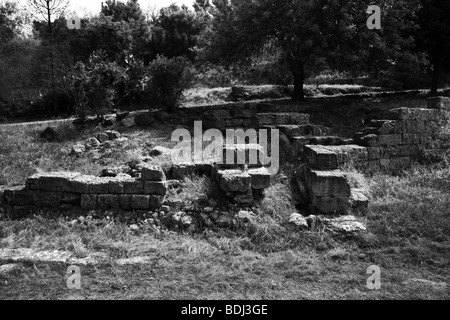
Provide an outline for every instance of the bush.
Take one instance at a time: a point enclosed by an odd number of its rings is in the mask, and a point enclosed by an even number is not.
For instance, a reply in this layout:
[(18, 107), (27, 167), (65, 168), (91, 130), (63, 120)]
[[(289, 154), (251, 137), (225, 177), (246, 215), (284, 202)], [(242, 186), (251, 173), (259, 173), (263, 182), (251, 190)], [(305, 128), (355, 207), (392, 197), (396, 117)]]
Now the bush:
[(174, 112), (179, 106), (184, 90), (189, 88), (193, 84), (194, 72), (191, 64), (185, 57), (177, 57), (170, 59), (160, 55), (149, 64), (150, 78), (148, 89), (156, 105), (170, 112)]
[(100, 50), (93, 53), (86, 64), (78, 62), (73, 73), (69, 78), (68, 87), (75, 102), (75, 109), (79, 118), (84, 119), (90, 114), (94, 114), (101, 119), (108, 112), (112, 110), (115, 103), (118, 97), (118, 86), (126, 81), (127, 76), (125, 70), (119, 66), (116, 62), (111, 62), (107, 60), (105, 52)]

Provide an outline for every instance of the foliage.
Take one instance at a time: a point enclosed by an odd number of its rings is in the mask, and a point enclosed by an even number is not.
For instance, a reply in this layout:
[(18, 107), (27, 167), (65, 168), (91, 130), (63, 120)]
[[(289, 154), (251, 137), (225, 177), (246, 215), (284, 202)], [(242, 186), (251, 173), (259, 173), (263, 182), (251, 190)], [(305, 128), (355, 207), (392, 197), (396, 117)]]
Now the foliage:
[(67, 78), (68, 89), (71, 93), (75, 102), (76, 113), (83, 120), (88, 114), (95, 114), (99, 117), (103, 117), (105, 113), (111, 110), (117, 97), (117, 87), (119, 83), (123, 83), (126, 79), (126, 75), (123, 69), (115, 62), (109, 61), (105, 52), (100, 50), (93, 53), (87, 63), (78, 62), (73, 73)]
[(164, 56), (159, 56), (149, 64), (149, 69), (151, 77), (148, 89), (157, 106), (164, 108), (170, 112), (174, 112), (177, 107), (179, 106), (184, 90), (190, 87), (193, 81), (193, 71), (191, 63), (186, 58), (182, 57), (168, 58)]

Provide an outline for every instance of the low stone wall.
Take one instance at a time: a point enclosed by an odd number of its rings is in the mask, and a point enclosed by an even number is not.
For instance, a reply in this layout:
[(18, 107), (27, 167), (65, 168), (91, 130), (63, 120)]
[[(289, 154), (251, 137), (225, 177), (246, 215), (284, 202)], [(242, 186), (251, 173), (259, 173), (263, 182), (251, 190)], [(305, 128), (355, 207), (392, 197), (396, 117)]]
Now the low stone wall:
[(79, 207), (86, 210), (103, 209), (142, 210), (157, 209), (161, 207), (167, 190), (166, 177), (161, 168), (154, 166), (143, 166), (140, 178), (133, 178), (129, 175), (121, 174), (116, 177), (99, 177), (82, 175), (78, 173), (64, 172), (37, 174), (27, 179), (26, 186), (7, 189), (0, 193), (1, 203), (14, 207), (21, 206), (33, 206), (45, 208), (58, 208), (67, 209)]

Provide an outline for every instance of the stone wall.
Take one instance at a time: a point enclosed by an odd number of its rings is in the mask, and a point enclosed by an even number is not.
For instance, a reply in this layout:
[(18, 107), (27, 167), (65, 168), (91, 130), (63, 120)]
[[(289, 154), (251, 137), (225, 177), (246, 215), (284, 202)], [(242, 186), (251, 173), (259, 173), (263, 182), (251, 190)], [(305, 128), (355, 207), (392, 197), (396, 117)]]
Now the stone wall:
[(140, 178), (134, 178), (125, 174), (121, 174), (116, 177), (99, 177), (82, 175), (78, 173), (64, 172), (37, 174), (27, 179), (26, 186), (7, 189), (0, 193), (0, 203), (14, 207), (21, 206), (32, 206), (44, 208), (56, 208), (69, 209), (78, 207), (86, 210), (103, 209), (142, 210), (157, 209), (161, 207), (167, 190), (166, 176), (160, 167), (146, 165), (142, 169)]

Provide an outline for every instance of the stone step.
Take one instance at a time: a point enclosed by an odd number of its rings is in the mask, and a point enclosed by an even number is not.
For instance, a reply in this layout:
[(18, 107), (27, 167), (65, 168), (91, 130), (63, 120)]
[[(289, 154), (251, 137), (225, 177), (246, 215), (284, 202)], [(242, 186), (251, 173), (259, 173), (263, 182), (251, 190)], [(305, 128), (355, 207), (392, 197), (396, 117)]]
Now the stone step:
[(346, 164), (353, 164), (357, 166), (359, 164), (368, 161), (368, 152), (367, 148), (361, 146), (355, 145), (326, 146), (321, 145), (306, 145), (304, 148), (304, 152), (308, 160), (308, 162), (314, 169), (327, 170), (337, 169)]
[(258, 113), (257, 118), (259, 126), (270, 125), (275, 125), (296, 124), (308, 124), (310, 121), (310, 114), (294, 113)]
[(292, 143), (295, 148), (302, 148), (306, 145), (323, 145), (327, 146), (348, 145), (353, 144), (353, 139), (351, 139), (335, 136), (305, 136), (296, 136), (291, 139)]
[(254, 168), (246, 170), (234, 169), (223, 169), (217, 168), (215, 171), (214, 178), (218, 184), (221, 190), (230, 193), (245, 193), (252, 190), (260, 190), (268, 188), (270, 185), (271, 177), (270, 173), (267, 168), (261, 167), (263, 168)]
[(296, 136), (309, 136), (307, 135), (316, 136), (322, 136), (324, 135), (324, 131), (322, 126), (311, 124), (300, 124), (302, 125), (294, 124), (288, 124), (284, 125), (279, 125), (275, 127), (278, 129), (290, 139), (291, 139)]
[(225, 144), (223, 150), (222, 159), (218, 159), (216, 162), (217, 167), (223, 169), (242, 169), (246, 164), (248, 168), (259, 168), (264, 166), (266, 160), (266, 156), (264, 148), (258, 144)]

